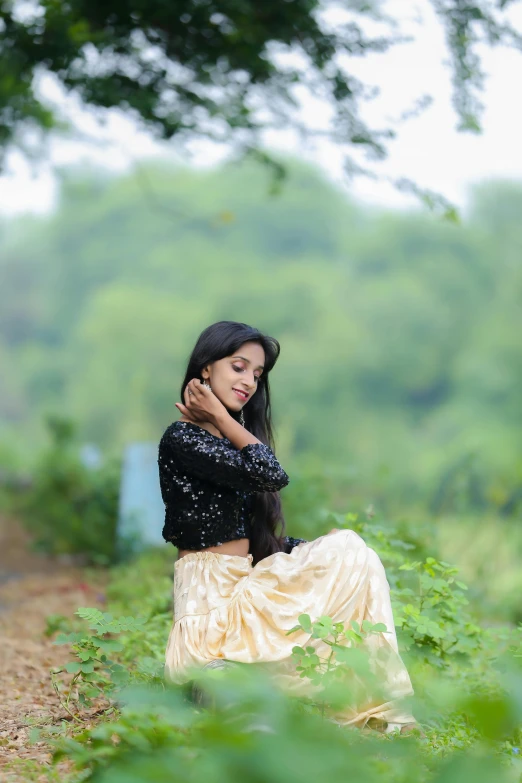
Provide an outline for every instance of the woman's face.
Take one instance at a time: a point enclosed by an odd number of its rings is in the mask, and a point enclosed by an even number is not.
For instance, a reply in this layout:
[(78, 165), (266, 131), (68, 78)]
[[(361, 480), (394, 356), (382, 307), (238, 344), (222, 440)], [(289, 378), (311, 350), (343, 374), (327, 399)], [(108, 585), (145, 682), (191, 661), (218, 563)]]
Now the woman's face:
[(264, 371), (265, 355), (263, 347), (258, 342), (245, 342), (233, 354), (206, 366), (202, 371), (202, 379), (209, 383), (214, 393), (227, 409), (239, 412), (255, 393), (259, 383), (258, 379)]

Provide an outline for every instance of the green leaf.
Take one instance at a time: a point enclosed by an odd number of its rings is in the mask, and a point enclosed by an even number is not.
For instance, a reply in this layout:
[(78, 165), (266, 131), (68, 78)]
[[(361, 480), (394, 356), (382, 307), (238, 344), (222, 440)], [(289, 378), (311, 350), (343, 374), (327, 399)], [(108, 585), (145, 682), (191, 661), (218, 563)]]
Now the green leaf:
[(59, 633), (53, 641), (52, 643), (56, 645), (71, 644), (76, 644), (81, 642), (85, 638), (85, 634), (81, 633)]
[(69, 662), (64, 667), (67, 672), (72, 673), (74, 674), (79, 672), (81, 668), (81, 664), (78, 662)]
[(101, 638), (101, 637), (94, 640), (94, 645), (106, 652), (116, 652), (124, 650), (124, 645), (120, 642), (118, 640)]
[(83, 608), (78, 608), (75, 614), (91, 623), (98, 624), (103, 620), (105, 616), (99, 609), (95, 608), (85, 608), (81, 607)]
[(325, 615), (318, 618), (317, 623), (319, 623), (325, 627), (331, 629), (333, 628), (333, 622), (332, 618), (326, 615)]
[(360, 672), (363, 669), (367, 668), (369, 660), (369, 657), (366, 652), (359, 648), (335, 646), (336, 657), (339, 662), (346, 664), (355, 670)]
[(131, 676), (127, 672), (123, 673), (119, 672), (111, 673), (111, 679), (115, 686), (122, 686), (127, 684)]
[(326, 638), (329, 634), (330, 633), (328, 629), (318, 624), (317, 623), (314, 627), (312, 634), (313, 637), (322, 639)]
[(308, 633), (312, 633), (312, 625), (310, 616), (307, 614), (301, 614), (298, 618), (301, 627)]

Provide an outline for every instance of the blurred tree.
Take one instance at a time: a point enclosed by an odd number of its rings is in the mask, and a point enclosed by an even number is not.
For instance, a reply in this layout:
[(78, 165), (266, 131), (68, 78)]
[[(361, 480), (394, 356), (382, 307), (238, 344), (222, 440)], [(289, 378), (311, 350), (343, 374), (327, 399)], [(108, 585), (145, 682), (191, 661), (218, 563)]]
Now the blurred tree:
[[(227, 142), (232, 138), (245, 149), (255, 148), (257, 131), (264, 127), (298, 127), (299, 121), (295, 107), (297, 86), (304, 86), (330, 103), (333, 109), (329, 133), (343, 144), (365, 146), (377, 157), (385, 155), (384, 145), (392, 132), (368, 128), (358, 109), (368, 90), (350, 72), (348, 58), (384, 50), (399, 40), (397, 20), (385, 12), (382, 0), (352, 0), (344, 5), (343, 16), (339, 16), (339, 5), (329, 0), (241, 0), (170, 0), (129, 0), (70, 0), (66, 4), (55, 0), (0, 0), (0, 144), (3, 148), (28, 121), (48, 130), (54, 124), (53, 114), (38, 88), (38, 77), (46, 73), (54, 74), (65, 89), (77, 93), (86, 104), (100, 108), (119, 108), (133, 113), (162, 137), (202, 134)], [(480, 94), (483, 78), (478, 52), (483, 43), (521, 46), (521, 36), (508, 24), (507, 8), (514, 0), (429, 0), (443, 24), (453, 72), (454, 102), (462, 129), (479, 130)], [(377, 36), (366, 35), (367, 21), (373, 22), (371, 29), (384, 31)]]
[[(245, 321), (280, 339), (283, 353), (271, 380), (279, 448), (283, 457), (295, 457), (318, 471), (336, 470), (345, 493), (366, 482), (372, 498), (377, 485), (392, 484), (402, 499), (428, 494), (449, 474), (447, 497), (457, 497), (452, 481), (460, 482), (476, 498), (472, 477), (481, 476), (483, 497), (513, 508), (513, 490), (522, 483), (520, 438), (522, 365), (520, 300), (522, 293), (521, 185), (500, 183), (477, 188), (471, 213), (459, 228), (422, 214), (397, 214), (357, 208), (309, 167), (287, 161), (288, 183), (278, 200), (266, 199), (267, 170), (257, 165), (229, 166), (197, 173), (160, 164), (144, 169), (149, 189), (144, 191), (134, 176), (111, 178), (97, 172), (64, 174), (63, 200), (56, 213), (42, 221), (24, 216), (12, 221), (0, 241), (0, 440), (11, 440), (30, 457), (44, 441), (42, 414), (57, 410), (74, 418), (83, 437), (117, 451), (133, 438), (156, 438), (177, 413), (174, 407), (189, 351), (203, 327), (220, 319)], [(467, 454), (477, 454), (474, 475), (468, 474)], [(308, 216), (299, 228), (297, 214)]]

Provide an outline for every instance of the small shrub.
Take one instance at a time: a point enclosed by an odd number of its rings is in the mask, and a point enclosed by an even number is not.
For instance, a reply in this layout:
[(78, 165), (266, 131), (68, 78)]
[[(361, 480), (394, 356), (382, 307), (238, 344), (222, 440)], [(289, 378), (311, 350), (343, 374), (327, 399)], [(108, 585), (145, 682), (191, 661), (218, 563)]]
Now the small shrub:
[[(102, 612), (96, 608), (81, 608), (75, 613), (87, 622), (93, 633), (85, 631), (58, 634), (53, 643), (59, 645), (70, 645), (76, 660), (68, 662), (63, 669), (53, 670), (51, 675), (55, 689), (61, 700), (63, 708), (74, 717), (71, 707), (71, 699), (75, 702), (77, 711), (82, 707), (91, 707), (93, 699), (104, 698), (107, 703), (107, 708), (111, 706), (114, 694), (131, 680), (130, 670), (112, 659), (111, 654), (121, 652), (124, 647), (121, 641), (112, 637), (126, 631), (139, 631), (144, 634), (145, 618), (124, 617), (114, 618), (112, 614)], [(73, 674), (72, 682), (67, 686), (63, 683), (59, 684), (58, 675), (66, 673)], [(65, 700), (59, 695), (66, 692)]]
[(74, 435), (74, 426), (70, 421), (49, 416), (47, 423), (51, 438), (51, 445), (43, 453), (36, 464), (29, 489), (20, 497), (18, 510), (22, 517), (25, 525), (34, 538), (34, 547), (52, 555), (66, 554), (83, 556), (86, 561), (98, 565), (108, 564), (115, 556), (115, 535), (117, 519), (120, 472), (119, 463), (113, 462), (99, 468), (87, 468), (80, 461)]

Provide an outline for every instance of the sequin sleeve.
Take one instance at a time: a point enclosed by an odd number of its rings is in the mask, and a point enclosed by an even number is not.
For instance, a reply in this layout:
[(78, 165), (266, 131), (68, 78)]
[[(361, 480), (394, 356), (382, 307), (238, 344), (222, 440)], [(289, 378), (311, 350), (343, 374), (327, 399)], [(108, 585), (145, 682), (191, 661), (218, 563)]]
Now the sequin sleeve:
[(295, 538), (290, 536), (286, 536), (283, 540), (284, 547), (283, 551), (289, 554), (295, 546), (297, 546), (302, 543), (307, 543), (307, 540), (299, 538)]
[(227, 439), (214, 436), (199, 426), (184, 422), (178, 422), (167, 429), (160, 444), (160, 451), (167, 452), (189, 473), (217, 484), (240, 490), (273, 492), (279, 490), (289, 483), (289, 477), (283, 469), (269, 446), (261, 443), (249, 444), (238, 450)]

